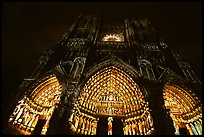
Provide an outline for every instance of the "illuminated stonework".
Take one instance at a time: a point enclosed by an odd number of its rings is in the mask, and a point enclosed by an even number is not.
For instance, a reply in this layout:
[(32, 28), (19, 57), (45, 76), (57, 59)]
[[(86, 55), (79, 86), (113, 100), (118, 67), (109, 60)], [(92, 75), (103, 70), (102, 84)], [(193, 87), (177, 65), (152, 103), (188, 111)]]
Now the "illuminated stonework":
[(165, 107), (168, 109), (170, 109), (170, 115), (172, 118), (174, 122), (175, 130), (176, 130), (175, 134), (179, 135), (179, 129), (185, 127), (187, 128), (190, 135), (202, 135), (202, 110), (201, 106), (198, 106), (198, 100), (195, 99), (198, 97), (194, 97), (189, 93), (183, 89), (175, 85), (171, 84), (167, 84), (165, 87), (164, 91), (164, 95)]
[(123, 42), (124, 40), (124, 36), (121, 34), (110, 34), (108, 35), (109, 34), (105, 35), (102, 39), (102, 41), (110, 41), (119, 42)]
[(30, 135), (32, 134), (39, 119), (45, 120), (45, 123), (41, 132), (41, 134), (46, 134), (50, 119), (56, 106), (56, 104), (60, 102), (61, 88), (61, 86), (55, 75), (46, 76), (43, 80), (39, 81), (39, 84), (35, 86), (31, 94), (26, 96), (24, 96), (24, 98), (19, 101), (13, 113), (10, 117), (8, 123), (9, 121), (10, 126), (16, 129), (19, 133), (19, 134)]
[[(11, 107), (7, 108), (5, 115), (10, 120), (5, 119), (5, 134), (36, 135), (44, 134), (53, 135), (110, 135), (173, 135), (177, 134), (186, 135), (202, 135), (202, 103), (198, 100), (199, 95), (202, 91), (202, 84), (194, 73), (190, 66), (180, 54), (169, 47), (165, 41), (160, 37), (155, 29), (146, 18), (134, 17), (124, 19), (124, 21), (112, 24), (102, 20), (101, 16), (87, 15), (81, 14), (57, 43), (56, 46), (43, 53), (39, 58), (38, 63), (31, 74), (24, 79), (19, 87), (14, 93), (15, 97), (11, 101)], [(197, 91), (198, 95), (194, 95)]]
[[(145, 100), (137, 84), (133, 80), (133, 79), (124, 72), (116, 67), (110, 66), (99, 71), (89, 79), (81, 90), (78, 100), (75, 105), (74, 111), (72, 116), (70, 117), (69, 121), (74, 132), (85, 134), (95, 134), (94, 132), (92, 133), (86, 132), (86, 128), (82, 128), (83, 121), (79, 126), (78, 122), (80, 118), (88, 120), (89, 123), (97, 122), (98, 116), (102, 115), (113, 116), (123, 116), (124, 118), (123, 122), (125, 126), (124, 127), (124, 134), (127, 135), (137, 135), (135, 134), (141, 135), (150, 134), (153, 130), (153, 122), (149, 110), (148, 104)], [(80, 113), (88, 113), (90, 114), (85, 116)], [(95, 124), (91, 127), (97, 127)], [(92, 118), (86, 118), (90, 116)], [(130, 132), (129, 130), (133, 128)], [(74, 119), (75, 116), (75, 121)]]

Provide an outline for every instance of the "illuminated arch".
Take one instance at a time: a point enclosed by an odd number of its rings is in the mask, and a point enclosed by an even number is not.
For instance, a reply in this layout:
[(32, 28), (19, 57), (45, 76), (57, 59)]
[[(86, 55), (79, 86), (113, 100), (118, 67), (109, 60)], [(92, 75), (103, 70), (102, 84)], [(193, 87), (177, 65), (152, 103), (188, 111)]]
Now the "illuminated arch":
[(170, 83), (165, 85), (163, 94), (164, 96), (165, 107), (168, 109), (170, 109), (170, 116), (172, 117), (176, 131), (175, 134), (180, 134), (179, 132), (179, 128), (187, 128), (188, 130), (188, 134), (193, 135), (202, 135), (202, 109), (200, 104), (199, 106), (199, 101), (197, 97), (193, 95), (189, 92), (174, 84), (173, 84)]
[[(148, 102), (145, 102), (144, 97), (141, 92), (139, 87), (129, 75), (120, 69), (114, 66), (110, 66), (100, 70), (96, 73), (90, 77), (81, 90), (77, 100), (75, 104), (74, 110), (68, 121), (69, 121), (72, 130), (80, 134), (89, 134), (94, 135), (96, 134), (97, 122), (99, 115), (106, 115), (110, 117), (122, 117), (124, 121), (123, 122), (125, 126), (123, 130), (124, 130), (124, 134), (131, 134), (136, 135), (151, 134), (154, 129), (153, 124), (152, 118), (149, 112)], [(92, 126), (86, 126), (87, 124)]]
[(62, 91), (62, 87), (55, 74), (50, 74), (52, 75), (47, 76), (36, 82), (34, 86), (30, 88), (31, 92), (30, 95), (26, 96), (25, 94), (24, 98), (19, 101), (13, 113), (10, 117), (9, 120), (9, 124), (19, 132), (19, 134), (30, 135), (32, 134), (39, 119), (45, 120), (45, 124), (42, 129), (41, 134), (46, 134), (50, 119), (56, 106), (56, 104), (60, 102), (60, 96)]

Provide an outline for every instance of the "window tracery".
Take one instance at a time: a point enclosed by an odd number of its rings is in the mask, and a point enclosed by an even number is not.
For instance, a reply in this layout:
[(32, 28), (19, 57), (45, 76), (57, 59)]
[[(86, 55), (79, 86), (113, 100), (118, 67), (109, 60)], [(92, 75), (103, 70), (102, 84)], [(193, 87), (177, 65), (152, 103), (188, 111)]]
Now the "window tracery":
[(138, 61), (138, 63), (140, 70), (141, 74), (145, 77), (150, 79), (155, 80), (155, 77), (154, 72), (152, 68), (152, 66), (150, 62), (144, 59), (142, 59)]

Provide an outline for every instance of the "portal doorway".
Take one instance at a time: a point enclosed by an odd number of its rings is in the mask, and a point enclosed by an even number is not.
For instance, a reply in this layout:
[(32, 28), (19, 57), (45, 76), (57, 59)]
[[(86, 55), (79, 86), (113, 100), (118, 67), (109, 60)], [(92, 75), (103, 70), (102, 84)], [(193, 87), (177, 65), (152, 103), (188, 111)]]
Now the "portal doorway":
[[(146, 102), (144, 96), (143, 96), (139, 86), (135, 82), (128, 74), (119, 68), (115, 66), (109, 66), (100, 70), (96, 73), (91, 76), (80, 90), (77, 101), (74, 105), (73, 112), (68, 121), (70, 121), (72, 131), (77, 134), (94, 135), (135, 135), (136, 129), (138, 134), (144, 135), (143, 133), (150, 135), (154, 129), (153, 126), (153, 122), (149, 110), (148, 102)], [(145, 124), (140, 127), (140, 132), (138, 129), (138, 123)], [(85, 129), (91, 132), (84, 132)], [(143, 126), (146, 128), (148, 129), (143, 129)]]
[(97, 127), (96, 135), (108, 135), (108, 124), (107, 117), (100, 117), (98, 122)]
[(113, 135), (124, 135), (123, 130), (123, 124), (121, 120), (121, 118), (119, 118), (115, 117), (115, 119), (114, 117), (112, 123), (113, 127), (112, 125), (112, 131)]
[(45, 123), (46, 123), (45, 120), (39, 119), (34, 130), (33, 135), (41, 135), (41, 132)]

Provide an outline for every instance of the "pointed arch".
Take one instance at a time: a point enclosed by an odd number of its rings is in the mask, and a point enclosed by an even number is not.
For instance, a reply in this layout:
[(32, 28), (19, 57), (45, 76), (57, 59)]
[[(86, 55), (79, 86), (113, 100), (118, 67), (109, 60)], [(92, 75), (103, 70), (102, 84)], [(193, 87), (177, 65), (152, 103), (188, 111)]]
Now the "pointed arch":
[(138, 78), (142, 76), (141, 75), (139, 71), (137, 69), (130, 65), (126, 63), (113, 54), (112, 54), (110, 55), (108, 56), (110, 57), (106, 57), (105, 61), (99, 62), (101, 63), (95, 64), (96, 65), (90, 67), (87, 71), (86, 70), (84, 74), (86, 77), (90, 77), (94, 74), (97, 73), (100, 69), (105, 68), (109, 66), (115, 66), (119, 68), (125, 72), (129, 75), (134, 78)]
[(186, 128), (188, 132), (187, 134), (194, 135), (202, 135), (202, 121), (201, 123), (202, 117), (202, 107), (198, 99), (199, 98), (194, 95), (188, 90), (186, 90), (172, 83), (167, 83), (164, 88), (164, 93), (163, 91), (165, 107), (170, 110), (170, 116), (171, 116), (174, 123), (175, 129), (176, 130), (175, 134), (180, 134), (179, 129), (182, 128)]
[[(81, 134), (97, 134), (94, 132), (86, 132), (86, 127), (83, 127), (83, 125), (95, 123), (90, 128), (92, 129), (89, 131), (95, 131), (97, 127), (97, 119), (101, 116), (119, 117), (123, 119), (123, 124), (126, 126), (124, 127), (124, 134), (137, 134), (141, 135), (146, 134), (151, 134), (154, 129), (153, 124), (152, 118), (149, 111), (148, 102), (146, 102), (139, 87), (129, 75), (125, 72), (116, 66), (111, 65), (101, 69), (94, 74), (89, 78), (81, 89), (72, 114), (68, 121), (69, 121), (72, 131)], [(140, 130), (139, 128), (136, 132), (136, 126), (140, 126)], [(125, 131), (128, 130), (128, 133)]]
[[(116, 67), (112, 66), (106, 68), (99, 71), (87, 81), (84, 87), (80, 92), (81, 92), (81, 97), (85, 97), (82, 99), (80, 99), (80, 105), (85, 105), (85, 103), (87, 103), (87, 100), (90, 100), (89, 104), (87, 104), (86, 104), (85, 108), (88, 109), (91, 107), (91, 110), (94, 110), (94, 113), (96, 113), (97, 109), (92, 106), (92, 104), (96, 104), (95, 103), (91, 101), (98, 100), (102, 100), (101, 96), (109, 97), (105, 95), (109, 94), (113, 96), (117, 94), (117, 96), (118, 100), (124, 108), (125, 110), (128, 109), (128, 112), (124, 112), (124, 115), (128, 115), (128, 113), (131, 112), (130, 108), (134, 110), (138, 110), (141, 109), (144, 102), (144, 98), (137, 84), (133, 81), (131, 77), (130, 77), (125, 73), (121, 70)], [(89, 108), (86, 108), (87, 105)], [(127, 104), (129, 105), (124, 105)], [(122, 107), (121, 110), (123, 109)]]
[(18, 134), (29, 135), (33, 134), (36, 125), (39, 119), (43, 120), (45, 124), (44, 125), (41, 134), (46, 134), (46, 132), (49, 126), (49, 122), (54, 111), (54, 110), (57, 106), (56, 104), (60, 102), (60, 96), (62, 91), (62, 87), (61, 84), (57, 78), (55, 74), (51, 74), (41, 78), (41, 79), (34, 83), (32, 87), (30, 87), (29, 94), (24, 96), (24, 98), (19, 101), (14, 111), (10, 117), (8, 122), (10, 126), (14, 128), (18, 133)]

